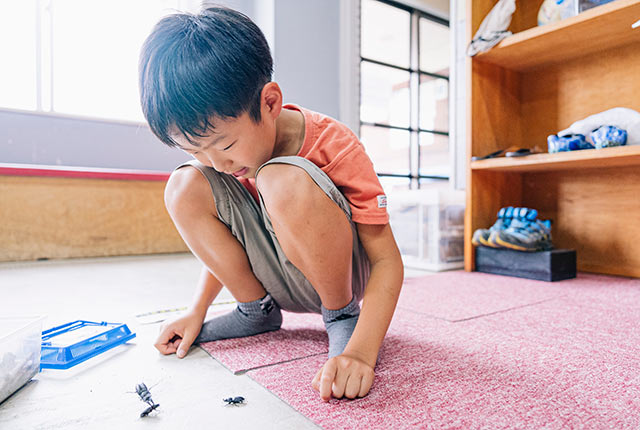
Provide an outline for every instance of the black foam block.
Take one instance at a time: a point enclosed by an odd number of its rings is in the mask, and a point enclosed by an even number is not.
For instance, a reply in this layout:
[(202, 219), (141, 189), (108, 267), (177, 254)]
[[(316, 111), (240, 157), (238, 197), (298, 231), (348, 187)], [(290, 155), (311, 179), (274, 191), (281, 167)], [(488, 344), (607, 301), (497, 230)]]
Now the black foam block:
[(560, 249), (548, 251), (526, 252), (480, 246), (475, 248), (475, 262), (476, 270), (482, 272), (524, 278), (547, 281), (557, 281), (576, 277), (576, 250)]

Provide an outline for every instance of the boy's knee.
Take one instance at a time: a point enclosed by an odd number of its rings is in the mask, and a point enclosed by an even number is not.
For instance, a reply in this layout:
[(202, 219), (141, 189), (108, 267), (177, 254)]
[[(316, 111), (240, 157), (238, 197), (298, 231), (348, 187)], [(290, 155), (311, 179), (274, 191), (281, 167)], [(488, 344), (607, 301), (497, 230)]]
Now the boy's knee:
[(186, 211), (211, 210), (217, 215), (214, 198), (209, 184), (205, 177), (195, 168), (187, 166), (174, 171), (170, 176), (165, 187), (164, 194), (164, 199), (165, 205), (170, 215), (174, 218)]

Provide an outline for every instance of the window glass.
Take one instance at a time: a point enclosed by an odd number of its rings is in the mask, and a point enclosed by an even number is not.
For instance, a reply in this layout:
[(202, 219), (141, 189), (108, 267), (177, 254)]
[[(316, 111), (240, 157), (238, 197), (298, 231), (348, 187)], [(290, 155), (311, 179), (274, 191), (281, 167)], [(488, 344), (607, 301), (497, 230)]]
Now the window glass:
[(361, 64), (361, 121), (404, 127), (409, 127), (410, 116), (409, 112), (410, 106), (409, 72), (404, 71), (364, 61)]
[(373, 0), (363, 0), (361, 4), (361, 56), (367, 58), (403, 67), (409, 68), (410, 54), (410, 13), (404, 10)]
[(419, 21), (419, 36), (420, 42), (419, 47), (420, 65), (420, 69), (424, 71), (445, 76), (449, 76), (450, 55), (449, 27), (422, 17)]
[(419, 174), (427, 176), (440, 176), (449, 177), (450, 173), (449, 146), (449, 136), (423, 132), (424, 133), (420, 133), (419, 140), (420, 163)]
[(379, 173), (410, 175), (409, 154), (410, 136), (408, 131), (363, 125), (361, 128), (361, 140), (365, 146), (366, 150), (374, 165), (375, 171)]
[[(361, 137), (373, 161), (376, 171), (382, 177), (393, 175), (408, 175), (407, 179), (390, 177), (388, 181), (394, 181), (412, 189), (431, 182), (449, 178), (451, 167), (449, 144), (449, 96), (450, 34), (448, 25), (417, 10), (388, 2), (373, 0), (361, 0), (361, 44), (360, 103)], [(411, 47), (417, 47), (418, 56), (411, 57)], [(420, 179), (419, 175), (433, 177)], [(417, 29), (411, 27), (414, 23), (418, 25)]]
[(0, 107), (32, 110), (37, 108), (36, 77), (36, 36), (37, 32), (36, 9), (36, 0), (21, 0), (19, 1), (0, 1), (0, 56), (2, 63), (0, 70)]
[(144, 121), (139, 102), (137, 78), (138, 56), (143, 42), (157, 21), (164, 15), (173, 12), (177, 2), (169, 0), (110, 0), (107, 7), (96, 9), (96, 3), (83, 0), (53, 0), (52, 7), (53, 110), (57, 112), (97, 117)]
[(384, 176), (379, 178), (381, 184), (386, 194), (389, 195), (396, 191), (410, 190), (410, 178), (405, 178), (388, 176)]
[(439, 78), (435, 78), (428, 75), (420, 75), (420, 128), (430, 130), (447, 132), (449, 129), (449, 105), (448, 80)]

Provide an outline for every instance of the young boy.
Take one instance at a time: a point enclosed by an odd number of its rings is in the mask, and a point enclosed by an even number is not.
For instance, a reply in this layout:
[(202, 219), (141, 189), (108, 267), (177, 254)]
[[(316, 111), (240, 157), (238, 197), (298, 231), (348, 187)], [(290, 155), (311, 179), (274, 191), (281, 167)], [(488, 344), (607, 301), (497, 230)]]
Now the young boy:
[[(152, 131), (165, 144), (179, 148), (196, 158), (173, 171), (165, 190), (165, 205), (180, 234), (203, 267), (194, 303), (185, 315), (162, 327), (155, 346), (162, 353), (184, 357), (192, 343), (247, 336), (281, 328), (281, 310), (321, 313), (329, 336), (329, 358), (311, 382), (323, 399), (364, 397), (372, 386), (378, 352), (394, 312), (403, 278), (403, 265), (389, 225), (384, 193), (363, 146), (349, 129), (333, 119), (293, 105), (283, 105), (282, 91), (272, 79), (272, 60), (267, 42), (259, 28), (248, 17), (227, 8), (213, 7), (197, 15), (177, 14), (162, 18), (145, 42), (140, 57), (140, 88), (143, 111)], [(207, 309), (224, 284), (239, 303), (234, 311), (203, 323)]]

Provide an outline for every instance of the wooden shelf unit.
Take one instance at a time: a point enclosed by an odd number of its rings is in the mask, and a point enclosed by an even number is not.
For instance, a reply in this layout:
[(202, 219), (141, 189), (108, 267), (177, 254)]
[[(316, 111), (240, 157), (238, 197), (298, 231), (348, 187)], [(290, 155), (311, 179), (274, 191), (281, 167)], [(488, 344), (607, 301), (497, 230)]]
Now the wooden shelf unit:
[(536, 154), (524, 157), (503, 157), (471, 162), (471, 169), (475, 171), (484, 170), (507, 172), (525, 172), (582, 169), (610, 167), (624, 167), (631, 166), (640, 167), (640, 145), (584, 150), (552, 154), (546, 153)]
[[(640, 111), (640, 28), (631, 29), (631, 24), (640, 19), (640, 0), (618, 0), (557, 23), (537, 27), (537, 14), (542, 0), (519, 0), (510, 29), (514, 34), (489, 51), (467, 59), (468, 93), (467, 123), (469, 128), (467, 147), (467, 156), (481, 156), (511, 146), (528, 148), (545, 147), (547, 136), (569, 127), (572, 123), (589, 115), (620, 106)], [(553, 237), (556, 247), (577, 249), (578, 270), (627, 276), (640, 277), (640, 145), (554, 154), (539, 154), (518, 158), (505, 158), (468, 162), (467, 175), (467, 209), (465, 221), (465, 270), (475, 270), (471, 237), (476, 228), (488, 228), (495, 221), (497, 211), (503, 206), (524, 206), (537, 208), (541, 218), (553, 220)], [(470, 35), (475, 34), (485, 16), (495, 4), (495, 0), (468, 0)]]
[[(640, 40), (640, 31), (631, 27), (640, 17), (640, 3), (636, 0), (618, 0), (586, 11), (576, 16), (551, 24), (533, 27), (515, 34), (504, 40), (494, 49), (478, 54), (476, 59), (511, 69), (521, 71), (547, 64), (560, 63), (577, 57), (623, 45)], [(520, 0), (517, 7), (521, 8), (524, 1)]]

